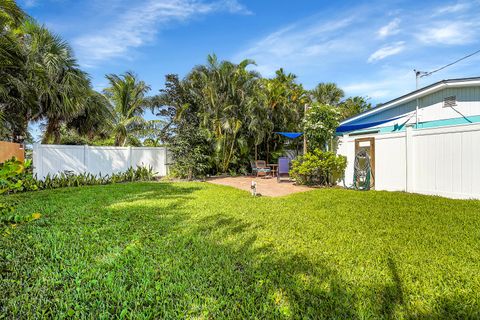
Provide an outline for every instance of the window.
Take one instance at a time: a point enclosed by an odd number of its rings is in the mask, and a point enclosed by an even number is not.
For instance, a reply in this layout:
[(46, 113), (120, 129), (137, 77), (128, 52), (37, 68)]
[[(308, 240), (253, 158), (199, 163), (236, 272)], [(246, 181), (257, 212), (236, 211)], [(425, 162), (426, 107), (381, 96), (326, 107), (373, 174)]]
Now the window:
[(451, 96), (444, 98), (444, 100), (443, 107), (445, 108), (449, 107), (453, 107), (457, 105), (456, 100), (456, 96)]

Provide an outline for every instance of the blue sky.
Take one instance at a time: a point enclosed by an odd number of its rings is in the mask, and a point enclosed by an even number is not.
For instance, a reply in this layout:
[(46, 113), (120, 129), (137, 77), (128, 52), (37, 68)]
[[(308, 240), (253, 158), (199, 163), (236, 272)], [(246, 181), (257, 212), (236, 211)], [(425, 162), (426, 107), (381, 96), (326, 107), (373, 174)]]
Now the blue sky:
[[(195, 65), (205, 62), (207, 54), (216, 53), (219, 58), (239, 61), (249, 57), (256, 61), (258, 70), (265, 76), (270, 76), (280, 67), (297, 75), (299, 80), (308, 90), (320, 82), (334, 81), (348, 94), (370, 97), (373, 103), (384, 102), (415, 89), (414, 68), (429, 71), (448, 63), (480, 48), (480, 1), (362, 1), (265, 0), (259, 1), (229, 0), (19, 0), (22, 7), (33, 17), (67, 40), (72, 46), (81, 65), (91, 76), (94, 87), (99, 90), (106, 86), (105, 74), (132, 70), (152, 86), (151, 95), (163, 87), (165, 74), (176, 73), (183, 76)], [(420, 81), (422, 86), (445, 78), (480, 76), (480, 54)]]

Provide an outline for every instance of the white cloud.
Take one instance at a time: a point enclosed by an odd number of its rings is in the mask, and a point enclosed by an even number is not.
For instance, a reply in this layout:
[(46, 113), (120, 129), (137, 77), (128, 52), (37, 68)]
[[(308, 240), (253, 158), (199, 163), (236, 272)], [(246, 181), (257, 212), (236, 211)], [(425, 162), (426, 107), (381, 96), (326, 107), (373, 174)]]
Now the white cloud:
[(170, 23), (186, 21), (195, 17), (215, 12), (226, 11), (226, 12), (242, 14), (252, 14), (246, 8), (235, 0), (223, 0), (210, 3), (193, 0), (150, 0), (138, 6), (132, 8), (125, 13), (115, 17), (116, 22), (100, 30), (76, 38), (73, 43), (83, 64), (88, 65), (100, 61), (118, 57), (129, 58), (128, 54), (130, 49), (139, 47), (153, 41), (160, 29)]
[(400, 32), (399, 25), (401, 20), (398, 18), (396, 18), (394, 19), (386, 25), (380, 28), (377, 33), (379, 37), (379, 38), (383, 38), (387, 37), (391, 35), (397, 34)]
[(370, 63), (376, 61), (381, 60), (387, 57), (398, 54), (404, 50), (405, 48), (405, 43), (404, 41), (400, 41), (383, 47), (379, 49), (372, 54), (370, 56), (367, 61)]
[(464, 21), (460, 22), (444, 22), (436, 23), (426, 28), (417, 35), (418, 39), (424, 43), (429, 44), (442, 44), (453, 45), (470, 43), (474, 41), (479, 30), (479, 25), (475, 23)]
[(365, 81), (345, 83), (342, 87), (348, 95), (357, 95), (371, 98), (376, 101), (380, 101), (383, 103), (395, 97), (398, 97), (415, 89), (415, 80), (413, 70), (392, 68), (386, 68), (380, 70), (378, 74)]
[(444, 6), (439, 8), (434, 11), (434, 16), (439, 15), (457, 13), (459, 12), (463, 12), (471, 7), (472, 3), (462, 2), (464, 3), (461, 2), (451, 5)]
[(258, 70), (264, 75), (268, 76), (273, 74), (275, 70), (281, 67), (303, 66), (318, 62), (319, 58), (341, 51), (348, 52), (356, 49), (354, 41), (338, 35), (346, 31), (355, 21), (356, 17), (352, 16), (346, 18), (342, 18), (326, 21), (304, 22), (287, 26), (264, 37), (252, 43), (250, 47), (237, 53), (232, 60), (238, 61), (247, 58), (255, 60), (258, 64)]

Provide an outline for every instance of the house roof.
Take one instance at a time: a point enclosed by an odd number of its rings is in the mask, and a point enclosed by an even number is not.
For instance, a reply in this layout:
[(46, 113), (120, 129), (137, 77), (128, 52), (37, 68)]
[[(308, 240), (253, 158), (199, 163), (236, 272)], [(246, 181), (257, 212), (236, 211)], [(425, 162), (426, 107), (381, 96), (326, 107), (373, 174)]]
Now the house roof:
[(449, 87), (459, 87), (476, 86), (480, 86), (480, 77), (473, 77), (469, 78), (461, 78), (444, 80), (437, 82), (404, 95), (389, 101), (374, 108), (354, 116), (345, 120), (341, 122), (341, 125), (346, 124), (373, 114), (393, 108), (397, 106), (425, 96), (443, 89)]

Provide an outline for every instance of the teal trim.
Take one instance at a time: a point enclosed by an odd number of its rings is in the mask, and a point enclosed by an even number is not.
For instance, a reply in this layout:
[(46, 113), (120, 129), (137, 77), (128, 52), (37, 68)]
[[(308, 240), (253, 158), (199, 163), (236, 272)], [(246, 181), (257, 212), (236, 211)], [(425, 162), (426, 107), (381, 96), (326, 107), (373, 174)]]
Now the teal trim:
[[(423, 122), (418, 122), (418, 127), (414, 125), (417, 129), (430, 128), (434, 128), (448, 126), (457, 125), (461, 125), (475, 123), (480, 123), (480, 115), (475, 116), (463, 117), (438, 120)], [(350, 133), (361, 134), (359, 133), (372, 131), (373, 129), (378, 130), (379, 134), (385, 133), (400, 132), (405, 131), (405, 124), (400, 125), (396, 124), (392, 126), (379, 127), (373, 128), (368, 128), (368, 130), (361, 130), (349, 132)]]

